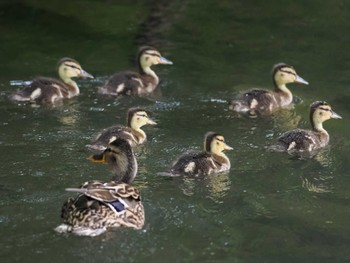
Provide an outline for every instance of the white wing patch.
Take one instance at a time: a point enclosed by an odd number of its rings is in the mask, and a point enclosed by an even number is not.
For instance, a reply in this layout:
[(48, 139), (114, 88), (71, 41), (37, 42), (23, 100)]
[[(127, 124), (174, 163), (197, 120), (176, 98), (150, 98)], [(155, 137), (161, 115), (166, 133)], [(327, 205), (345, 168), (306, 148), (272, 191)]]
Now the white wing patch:
[(124, 89), (125, 88), (125, 84), (123, 83), (119, 85), (118, 86), (116, 90), (117, 93), (121, 93)]
[(316, 142), (312, 136), (308, 135), (304, 136), (309, 140), (311, 141), (311, 142), (308, 148), (308, 151), (312, 151), (316, 144)]
[(287, 150), (288, 151), (290, 151), (294, 149), (296, 145), (296, 143), (297, 142), (293, 141), (289, 144), (289, 146)]
[(32, 100), (34, 100), (38, 98), (42, 93), (42, 92), (41, 88), (38, 88), (36, 89), (31, 93), (30, 98)]
[(57, 95), (53, 95), (51, 98), (51, 103), (55, 103), (55, 102), (58, 98), (58, 96)]
[(108, 144), (109, 144), (117, 139), (117, 137), (116, 136), (112, 136), (109, 140)]
[(258, 101), (256, 99), (252, 99), (250, 106), (250, 108), (254, 109), (254, 107), (255, 109), (258, 104)]
[(187, 164), (184, 170), (186, 173), (190, 173), (194, 171), (196, 164), (195, 166), (195, 162), (191, 162)]

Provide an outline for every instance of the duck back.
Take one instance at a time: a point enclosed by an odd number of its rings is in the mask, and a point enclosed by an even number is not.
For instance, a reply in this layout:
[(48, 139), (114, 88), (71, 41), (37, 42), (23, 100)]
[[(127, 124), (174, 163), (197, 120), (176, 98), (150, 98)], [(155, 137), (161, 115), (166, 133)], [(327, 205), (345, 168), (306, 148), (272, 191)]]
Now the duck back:
[(325, 134), (321, 132), (311, 131), (309, 130), (297, 129), (286, 133), (279, 137), (277, 144), (270, 146), (269, 150), (280, 151), (295, 151), (299, 152), (308, 151), (312, 151), (318, 149), (328, 144), (329, 138), (328, 134)]
[(211, 158), (211, 154), (207, 152), (201, 152), (191, 151), (187, 153), (186, 153), (178, 159), (171, 169), (171, 173), (174, 174), (178, 174), (196, 176), (204, 176), (210, 174), (216, 167), (212, 159)]
[(58, 100), (65, 98), (69, 96), (69, 91), (67, 85), (61, 81), (55, 79), (44, 77), (40, 77), (35, 79), (34, 79), (32, 83), (27, 87), (21, 90), (18, 90), (17, 92), (10, 96), (10, 99), (14, 101), (25, 101), (30, 102), (30, 101), (38, 103), (53, 103)]
[(275, 107), (276, 101), (272, 92), (268, 90), (260, 89), (252, 89), (240, 95), (235, 99), (231, 101), (230, 105), (230, 109), (231, 109), (237, 112), (247, 112), (251, 114), (261, 114), (267, 112), (271, 112)]
[[(95, 232), (94, 230), (105, 229), (109, 227), (121, 227), (119, 226), (131, 227), (137, 229), (141, 229), (144, 224), (144, 210), (138, 190), (130, 185), (113, 181), (106, 183), (95, 180), (96, 181), (85, 182), (80, 188), (80, 192), (86, 191), (77, 195), (77, 197), (68, 199), (64, 204), (62, 208), (61, 215), (63, 222), (69, 227), (65, 230), (68, 232), (73, 232), (79, 235), (92, 235), (99, 234), (99, 231)], [(109, 190), (113, 187), (113, 191)]]
[(127, 140), (131, 146), (131, 147), (135, 147), (137, 144), (141, 143), (142, 138), (137, 135), (131, 128), (117, 125), (110, 127), (106, 128), (99, 133), (91, 144), (86, 146), (92, 150), (103, 151), (106, 149), (108, 144), (112, 138), (113, 137), (121, 138)]

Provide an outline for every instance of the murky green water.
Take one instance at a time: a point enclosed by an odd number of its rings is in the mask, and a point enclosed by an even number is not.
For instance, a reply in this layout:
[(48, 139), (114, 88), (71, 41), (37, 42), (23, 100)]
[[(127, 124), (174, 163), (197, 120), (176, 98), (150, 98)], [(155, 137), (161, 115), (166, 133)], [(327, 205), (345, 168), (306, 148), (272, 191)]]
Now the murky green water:
[[(1, 262), (280, 262), (346, 262), (350, 260), (349, 194), (350, 190), (349, 153), (350, 114), (349, 110), (350, 60), (349, 45), (350, 5), (348, 1), (167, 1), (54, 1), (30, 0), (26, 1), (2, 1), (0, 5), (1, 56), (0, 73), (1, 96), (0, 101), (0, 155), (2, 162), (0, 189)], [(146, 223), (143, 230), (119, 229), (95, 238), (58, 235), (52, 229), (60, 223), (59, 215), (62, 204), (70, 195), (63, 189), (91, 179), (110, 179), (109, 167), (89, 163), (86, 159), (89, 153), (85, 148), (95, 133), (105, 127), (124, 122), (126, 109), (136, 105), (145, 107), (160, 125), (145, 129), (149, 137), (148, 143), (138, 149), (139, 172), (135, 182), (142, 192), (146, 214)], [(310, 86), (290, 85), (298, 101), (294, 110), (271, 119), (254, 120), (234, 117), (227, 109), (226, 101), (239, 92), (253, 86), (272, 87), (270, 71), (273, 64), (281, 61), (294, 65), (298, 73), (310, 82)], [(37, 75), (56, 76), (55, 67), (58, 58), (70, 56), (80, 61), (85, 69), (97, 77), (94, 81), (80, 81), (82, 95), (56, 108), (20, 106), (8, 102), (7, 96), (19, 86), (9, 85), (14, 80), (29, 80)], [(135, 52), (140, 44), (156, 45), (163, 55), (175, 62), (173, 66), (157, 66), (156, 70), (161, 78), (161, 95), (155, 98), (130, 97), (117, 99), (101, 97), (96, 94), (96, 87), (115, 71), (132, 68)], [(329, 120), (325, 125), (331, 136), (331, 146), (314, 159), (297, 160), (287, 155), (266, 152), (263, 147), (273, 142), (281, 132), (296, 126), (308, 127), (308, 105), (315, 100), (327, 100), (344, 120)], [(157, 177), (157, 172), (166, 170), (179, 154), (189, 149), (201, 149), (204, 133), (210, 130), (219, 131), (236, 150), (228, 153), (232, 164), (231, 173), (201, 179)]]

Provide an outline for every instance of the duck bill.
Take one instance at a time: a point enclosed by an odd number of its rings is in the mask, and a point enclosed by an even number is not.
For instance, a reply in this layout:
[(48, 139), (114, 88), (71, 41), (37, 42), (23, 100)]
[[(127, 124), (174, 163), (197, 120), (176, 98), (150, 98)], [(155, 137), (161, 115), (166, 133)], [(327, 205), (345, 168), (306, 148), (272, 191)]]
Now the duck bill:
[(157, 123), (151, 119), (149, 118), (147, 122), (147, 124), (152, 125), (157, 125)]
[(226, 150), (233, 150), (233, 147), (230, 146), (226, 144), (224, 146), (225, 151)]
[(90, 161), (95, 163), (99, 162), (100, 163), (107, 163), (107, 161), (106, 161), (104, 153), (100, 154), (98, 154), (89, 156), (88, 159)]
[(87, 78), (93, 78), (91, 79), (95, 78), (90, 74), (82, 69), (81, 68), (81, 72), (80, 77)]
[(160, 59), (159, 63), (161, 64), (165, 64), (172, 65), (173, 63), (173, 62), (163, 57), (160, 57)]
[(309, 85), (309, 82), (308, 82), (302, 78), (300, 76), (296, 75), (295, 83), (306, 84), (304, 85)]
[(331, 114), (331, 118), (336, 119), (342, 119), (342, 117), (333, 111), (331, 111), (332, 115)]

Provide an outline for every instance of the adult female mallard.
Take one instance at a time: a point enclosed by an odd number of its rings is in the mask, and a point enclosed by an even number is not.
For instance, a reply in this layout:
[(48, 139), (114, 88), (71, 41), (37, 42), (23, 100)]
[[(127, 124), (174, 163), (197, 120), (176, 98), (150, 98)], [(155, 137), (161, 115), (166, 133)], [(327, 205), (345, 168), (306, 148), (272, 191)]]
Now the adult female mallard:
[(80, 63), (75, 60), (71, 58), (62, 58), (58, 63), (58, 73), (61, 80), (54, 79), (45, 77), (39, 77), (33, 80), (29, 86), (21, 90), (16, 91), (15, 93), (10, 96), (10, 99), (16, 102), (30, 102), (42, 104), (53, 104), (66, 98), (71, 98), (78, 95), (80, 92), (79, 88), (76, 82), (71, 79), (75, 77), (84, 78), (93, 78), (93, 76), (82, 69)]
[(215, 132), (209, 132), (205, 134), (204, 145), (204, 151), (191, 151), (184, 154), (176, 161), (170, 170), (170, 172), (160, 173), (160, 175), (169, 176), (174, 176), (187, 175), (196, 177), (209, 175), (217, 173), (229, 171), (231, 166), (229, 158), (225, 155), (224, 150), (230, 150), (234, 149), (226, 144), (223, 136)]
[(321, 101), (317, 101), (312, 103), (310, 107), (310, 122), (313, 130), (298, 129), (286, 132), (282, 136), (278, 138), (278, 142), (276, 144), (269, 147), (268, 146), (269, 150), (276, 151), (285, 151), (293, 153), (294, 152), (310, 152), (324, 147), (328, 144), (329, 140), (329, 135), (327, 131), (323, 128), (323, 122), (331, 118), (335, 119), (339, 119), (343, 118), (333, 111), (331, 107), (327, 102)]
[(272, 72), (273, 82), (275, 87), (275, 91), (263, 89), (253, 89), (245, 92), (239, 95), (229, 103), (229, 108), (234, 111), (240, 113), (248, 113), (250, 116), (255, 117), (258, 115), (263, 115), (270, 114), (276, 110), (280, 108), (289, 108), (293, 101), (293, 96), (291, 92), (287, 87), (286, 84), (291, 83), (297, 83), (309, 85), (307, 84), (309, 83), (296, 74), (296, 72), (293, 67), (288, 65), (284, 63), (279, 63), (274, 66)]
[(140, 48), (137, 55), (137, 59), (139, 72), (128, 72), (130, 71), (120, 72), (115, 74), (106, 82), (104, 86), (98, 88), (98, 93), (103, 94), (116, 96), (123, 95), (144, 95), (153, 92), (159, 83), (159, 79), (155, 72), (151, 68), (152, 65), (163, 64), (172, 64), (174, 63), (161, 56), (161, 54), (156, 49), (152, 47), (145, 46)]
[(102, 154), (91, 156), (89, 159), (94, 162), (105, 162), (111, 165), (114, 175), (111, 181), (105, 182), (96, 180), (85, 182), (78, 188), (67, 188), (66, 190), (70, 192), (76, 192), (79, 194), (74, 198), (69, 198), (62, 207), (61, 216), (63, 223), (54, 230), (61, 233), (73, 233), (78, 235), (91, 236), (95, 236), (104, 232), (109, 228), (114, 228), (123, 226), (138, 229), (143, 228), (145, 217), (144, 212), (144, 208), (141, 202), (141, 197), (138, 189), (130, 185), (136, 176), (137, 170), (137, 162), (132, 148), (128, 142), (121, 138), (117, 138), (110, 143), (108, 147)]
[(119, 125), (110, 127), (103, 130), (96, 136), (93, 142), (89, 145), (86, 146), (92, 150), (102, 151), (106, 149), (108, 143), (112, 137), (118, 137), (126, 139), (132, 147), (134, 147), (145, 142), (147, 137), (145, 132), (140, 128), (146, 125), (156, 125), (156, 122), (155, 122), (149, 118), (147, 113), (144, 109), (138, 108), (129, 108), (127, 115), (127, 126), (121, 126)]

